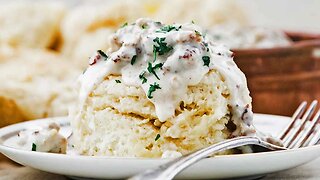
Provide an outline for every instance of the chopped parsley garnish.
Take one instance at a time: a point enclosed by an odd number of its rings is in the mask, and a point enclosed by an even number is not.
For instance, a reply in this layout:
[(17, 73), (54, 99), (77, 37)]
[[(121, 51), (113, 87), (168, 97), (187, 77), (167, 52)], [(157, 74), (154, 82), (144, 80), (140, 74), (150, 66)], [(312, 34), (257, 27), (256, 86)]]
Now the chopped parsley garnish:
[(199, 31), (195, 30), (196, 35), (201, 36), (201, 33)]
[(119, 80), (115, 80), (116, 83), (121, 83), (121, 81)]
[(208, 56), (203, 56), (202, 59), (204, 63), (204, 66), (208, 66), (209, 68), (210, 61), (210, 57)]
[(35, 143), (32, 143), (32, 151), (36, 151), (37, 147)]
[(176, 27), (171, 25), (167, 25), (162, 27), (161, 26), (160, 30), (156, 31), (157, 32), (169, 32), (173, 30), (178, 31), (180, 31), (178, 30), (182, 28), (182, 26)]
[(204, 42), (203, 41), (203, 45), (207, 48), (207, 52), (209, 52), (209, 50), (208, 43)]
[(159, 63), (154, 66), (152, 66), (152, 63), (148, 62), (148, 67), (147, 68), (148, 72), (154, 74), (159, 81), (160, 79), (156, 73), (155, 70), (159, 68), (162, 68), (163, 64), (164, 63)]
[(157, 134), (155, 140), (156, 141), (160, 138), (160, 134)]
[(166, 38), (165, 37), (161, 38), (157, 37), (154, 40), (153, 38), (153, 42), (157, 43), (157, 45), (153, 45), (154, 60), (156, 60), (156, 55), (158, 52), (158, 55), (162, 55), (172, 50), (174, 48), (171, 46), (167, 46), (167, 43), (165, 41)]
[(143, 29), (147, 29), (148, 27), (148, 25), (146, 24), (142, 24), (141, 28)]
[(131, 60), (131, 65), (133, 65), (135, 63), (137, 56), (138, 55), (134, 55)]
[(155, 50), (155, 45), (154, 47), (153, 52), (154, 62), (156, 60), (157, 56), (157, 52)]
[(126, 22), (120, 27), (122, 28), (128, 25), (128, 23)]
[(161, 88), (158, 83), (154, 82), (154, 84), (150, 84), (149, 90), (148, 91), (147, 96), (149, 99), (153, 98), (152, 93), (156, 91), (157, 89), (161, 89)]
[(192, 20), (191, 23), (194, 24), (195, 24), (194, 20)]
[(139, 76), (139, 77), (142, 81), (142, 85), (143, 84), (147, 82), (147, 80), (144, 76), (146, 72), (147, 71), (143, 71)]
[(96, 51), (98, 52), (100, 56), (104, 57), (106, 61), (106, 59), (109, 57), (101, 50)]

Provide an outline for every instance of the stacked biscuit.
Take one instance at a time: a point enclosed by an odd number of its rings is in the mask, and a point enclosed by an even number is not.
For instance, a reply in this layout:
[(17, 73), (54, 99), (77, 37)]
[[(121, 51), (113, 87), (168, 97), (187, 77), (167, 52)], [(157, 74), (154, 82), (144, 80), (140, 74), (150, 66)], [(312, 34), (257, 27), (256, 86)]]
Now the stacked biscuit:
[(70, 117), (73, 134), (73, 144), (76, 150), (85, 155), (99, 155), (131, 157), (168, 157), (186, 154), (234, 136), (253, 134), (254, 130), (251, 125), (252, 121), (251, 100), (247, 87), (246, 78), (233, 61), (231, 52), (222, 45), (218, 45), (211, 41), (201, 28), (192, 23), (167, 25), (147, 19), (142, 18), (119, 29), (112, 36), (111, 42), (113, 46), (105, 53), (99, 50), (90, 59), (90, 65), (87, 70), (79, 79), (79, 96), (77, 105), (70, 113)]
[[(230, 121), (229, 110), (227, 107), (227, 98), (222, 95), (229, 94), (226, 84), (218, 72), (210, 71), (197, 86), (189, 86), (186, 97), (179, 105), (175, 112), (175, 117), (163, 123), (159, 121), (155, 112), (155, 108), (151, 101), (146, 97), (142, 88), (130, 86), (114, 81), (121, 79), (121, 76), (110, 76), (103, 81), (91, 94), (79, 119), (74, 118), (75, 116), (70, 116), (76, 121), (73, 125), (75, 136), (74, 145), (81, 154), (96, 156), (102, 155), (126, 157), (175, 157), (218, 142), (227, 139), (231, 134), (226, 125)], [(223, 153), (233, 153), (231, 151)]]

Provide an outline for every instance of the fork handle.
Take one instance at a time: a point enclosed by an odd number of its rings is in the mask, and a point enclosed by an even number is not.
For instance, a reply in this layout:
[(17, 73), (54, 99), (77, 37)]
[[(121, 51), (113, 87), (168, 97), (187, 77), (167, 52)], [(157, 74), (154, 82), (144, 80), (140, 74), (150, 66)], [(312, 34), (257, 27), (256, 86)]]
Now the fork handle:
[(171, 161), (167, 163), (141, 173), (128, 179), (131, 180), (146, 180), (144, 179), (153, 180), (170, 180), (174, 178), (177, 174), (189, 166), (215, 153), (226, 150), (238, 147), (245, 145), (253, 144), (262, 146), (270, 148), (268, 143), (262, 142), (259, 138), (255, 137), (238, 137), (231, 139), (215, 144), (203, 149), (201, 149), (190, 154), (185, 155)]

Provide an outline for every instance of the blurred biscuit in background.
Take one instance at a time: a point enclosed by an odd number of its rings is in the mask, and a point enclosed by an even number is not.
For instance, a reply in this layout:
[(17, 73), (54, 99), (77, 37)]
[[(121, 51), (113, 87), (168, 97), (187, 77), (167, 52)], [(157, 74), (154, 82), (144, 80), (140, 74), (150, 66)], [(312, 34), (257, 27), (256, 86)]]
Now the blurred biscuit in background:
[(6, 98), (7, 97), (0, 96), (0, 127), (2, 127), (15, 123), (22, 122), (26, 119), (25, 118), (24, 116), (17, 105), (14, 100)]
[(193, 21), (197, 24), (207, 28), (211, 27), (218, 24), (225, 23), (229, 23), (246, 24), (247, 22), (245, 15), (240, 8), (236, 5), (234, 1), (226, 0), (201, 0), (203, 1), (195, 0), (164, 0), (158, 9), (154, 16), (155, 19), (165, 23), (184, 23)]
[[(62, 116), (67, 115), (69, 106), (74, 102), (75, 98), (73, 93), (73, 89), (76, 79), (81, 72), (81, 71), (65, 59), (58, 55), (52, 52), (32, 49), (23, 49), (15, 49), (15, 55), (6, 57), (6, 59), (0, 60), (1, 63), (0, 68), (0, 96), (5, 99), (4, 104), (7, 105), (6, 101), (10, 103), (10, 107), (17, 108), (16, 112), (21, 112), (23, 119), (33, 119), (57, 116)], [(4, 121), (5, 117), (0, 113), (0, 121)]]
[(110, 34), (127, 22), (129, 23), (134, 21), (138, 18), (146, 16), (146, 12), (142, 5), (134, 1), (117, 1), (109, 2), (106, 3), (92, 4), (81, 5), (70, 10), (63, 21), (61, 27), (64, 44), (62, 50), (63, 54), (75, 60), (80, 67), (87, 67), (88, 58), (97, 49), (105, 50), (109, 48), (108, 42), (108, 38)]
[(6, 61), (9, 58), (16, 56), (15, 50), (16, 49), (6, 44), (0, 44), (0, 66), (1, 64), (1, 63)]
[(87, 67), (88, 65), (88, 61), (90, 56), (98, 50), (100, 49), (104, 51), (109, 48), (109, 37), (113, 32), (114, 31), (108, 28), (99, 28), (99, 29), (93, 32), (83, 34), (73, 46), (73, 50), (70, 53), (71, 58), (75, 60), (74, 64), (78, 64), (80, 68)]
[(2, 3), (0, 7), (0, 44), (7, 44), (13, 47), (45, 48), (52, 48), (57, 45), (57, 41), (59, 38), (59, 26), (61, 21), (64, 16), (66, 10), (63, 5), (63, 4), (51, 2), (24, 2), (20, 1), (13, 3)]

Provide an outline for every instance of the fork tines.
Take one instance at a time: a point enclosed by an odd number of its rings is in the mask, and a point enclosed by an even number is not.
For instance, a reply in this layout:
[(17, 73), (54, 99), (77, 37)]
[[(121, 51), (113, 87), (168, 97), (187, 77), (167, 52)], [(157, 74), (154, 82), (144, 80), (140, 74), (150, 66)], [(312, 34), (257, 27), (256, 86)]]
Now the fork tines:
[(279, 138), (283, 141), (283, 145), (288, 148), (297, 148), (301, 147), (314, 145), (317, 144), (320, 138), (320, 129), (319, 125), (320, 119), (320, 109), (317, 111), (315, 115), (313, 114), (316, 110), (317, 102), (318, 104), (317, 100), (314, 100), (307, 109), (305, 112), (305, 110), (307, 106), (307, 102), (302, 102), (297, 109), (292, 117), (292, 121), (291, 122), (286, 128), (283, 134), (281, 134)]

